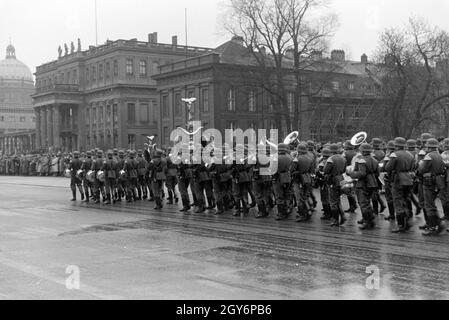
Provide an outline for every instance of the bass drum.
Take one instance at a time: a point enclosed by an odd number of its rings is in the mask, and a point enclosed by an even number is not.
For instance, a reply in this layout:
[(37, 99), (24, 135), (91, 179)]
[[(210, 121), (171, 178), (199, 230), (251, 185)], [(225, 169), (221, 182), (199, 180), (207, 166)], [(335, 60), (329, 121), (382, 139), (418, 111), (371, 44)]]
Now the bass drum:
[(71, 178), (71, 170), (67, 169), (64, 171), (64, 177), (67, 178)]
[(103, 171), (98, 171), (97, 174), (97, 178), (100, 182), (104, 183), (105, 181), (105, 172)]
[(95, 181), (95, 172), (91, 170), (87, 173), (87, 180), (92, 183), (96, 182)]

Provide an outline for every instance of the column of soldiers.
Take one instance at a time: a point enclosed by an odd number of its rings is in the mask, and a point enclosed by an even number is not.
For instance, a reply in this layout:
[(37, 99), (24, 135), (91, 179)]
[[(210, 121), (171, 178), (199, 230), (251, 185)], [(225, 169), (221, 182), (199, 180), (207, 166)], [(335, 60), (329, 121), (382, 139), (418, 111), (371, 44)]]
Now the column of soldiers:
[[(370, 144), (365, 143), (355, 146), (348, 142), (317, 146), (311, 141), (293, 145), (279, 144), (276, 151), (277, 171), (270, 174), (263, 174), (271, 165), (261, 160), (261, 155), (256, 154), (239, 159), (235, 156), (246, 149), (240, 144), (233, 148), (225, 144), (222, 149), (215, 148), (210, 154), (212, 162), (194, 161), (196, 157), (205, 155), (205, 146), (198, 145), (194, 147), (184, 144), (178, 155), (167, 154), (161, 150), (109, 150), (104, 158), (102, 150), (92, 150), (81, 156), (75, 151), (69, 165), (73, 201), (77, 200), (77, 189), (83, 201), (108, 204), (120, 202), (124, 199), (129, 202), (145, 200), (154, 201), (156, 211), (164, 208), (163, 201), (167, 193), (167, 204), (177, 204), (181, 199), (182, 213), (199, 213), (215, 209), (215, 214), (220, 215), (233, 210), (232, 215), (237, 216), (249, 214), (250, 209), (257, 206), (256, 218), (265, 218), (275, 211), (277, 221), (285, 220), (296, 210), (296, 222), (308, 222), (317, 208), (317, 202), (312, 189), (318, 189), (323, 213), (321, 220), (330, 220), (331, 226), (338, 227), (346, 224), (347, 214), (355, 213), (359, 207), (363, 218), (358, 223), (363, 231), (375, 228), (376, 216), (386, 211), (384, 219), (397, 225), (391, 232), (398, 233), (407, 232), (411, 226), (411, 219), (423, 212), (426, 224), (420, 227), (425, 236), (438, 235), (443, 229), (442, 220), (449, 220), (449, 139), (439, 142), (428, 134), (423, 134), (418, 140), (407, 140), (400, 137), (386, 143), (376, 137)], [(440, 217), (436, 204), (437, 197), (441, 200), (444, 216)], [(342, 205), (342, 196), (347, 196), (350, 209), (344, 210)], [(183, 161), (183, 151), (190, 155), (189, 161)], [(385, 194), (386, 203), (384, 203), (381, 192)], [(194, 152), (195, 148), (201, 149), (199, 154)], [(271, 151), (267, 145), (267, 155)]]

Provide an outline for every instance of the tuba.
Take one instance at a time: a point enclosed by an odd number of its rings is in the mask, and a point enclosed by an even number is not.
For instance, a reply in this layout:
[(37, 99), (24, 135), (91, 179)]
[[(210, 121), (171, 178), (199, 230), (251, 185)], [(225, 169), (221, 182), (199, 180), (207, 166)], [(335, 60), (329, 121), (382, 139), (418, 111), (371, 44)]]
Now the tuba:
[(295, 131), (291, 133), (285, 138), (283, 143), (287, 145), (291, 145), (295, 143), (299, 143), (298, 137), (299, 139), (299, 132), (297, 131)]
[(368, 136), (366, 132), (360, 132), (355, 135), (354, 135), (350, 141), (351, 145), (352, 145), (355, 147), (357, 147), (361, 145), (366, 142)]

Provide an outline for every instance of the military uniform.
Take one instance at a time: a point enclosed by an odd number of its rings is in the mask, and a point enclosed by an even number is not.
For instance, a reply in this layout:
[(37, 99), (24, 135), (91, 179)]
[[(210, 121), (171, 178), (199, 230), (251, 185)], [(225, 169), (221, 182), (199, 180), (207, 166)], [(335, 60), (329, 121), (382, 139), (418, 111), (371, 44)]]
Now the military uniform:
[(151, 173), (152, 188), (156, 205), (155, 210), (159, 210), (163, 208), (162, 199), (162, 190), (164, 186), (164, 183), (166, 179), (167, 171), (167, 164), (166, 159), (162, 157), (162, 152), (156, 151), (153, 158), (150, 163)]
[(86, 157), (83, 161), (81, 168), (82, 171), (83, 169), (83, 184), (85, 196), (85, 202), (90, 202), (90, 198), (91, 194), (93, 196), (94, 195), (93, 188), (93, 184), (89, 181), (87, 177), (87, 173), (91, 170), (93, 161), (92, 160), (92, 154), (89, 150), (89, 152), (87, 152)]
[(330, 149), (333, 154), (327, 161), (325, 165), (324, 170), (329, 189), (329, 196), (330, 206), (332, 214), (334, 221), (330, 226), (336, 226), (343, 225), (346, 221), (343, 210), (341, 204), (341, 199), (342, 191), (341, 184), (344, 179), (343, 176), (346, 170), (346, 159), (340, 154), (341, 150), (339, 146), (334, 144), (330, 146)]
[(126, 174), (126, 191), (127, 195), (126, 196), (127, 202), (131, 202), (137, 200), (137, 196), (136, 192), (137, 186), (137, 180), (138, 176), (137, 169), (138, 165), (134, 155), (136, 155), (134, 151), (129, 153), (129, 157), (125, 160), (123, 169), (125, 170)]
[(447, 202), (447, 194), (446, 169), (442, 158), (438, 150), (438, 141), (435, 139), (429, 139), (426, 145), (429, 149), (429, 152), (419, 164), (418, 172), (423, 176), (423, 186), (425, 206), (427, 215), (429, 229), (422, 235), (434, 235), (440, 233), (442, 230), (441, 222), (435, 202), (438, 194), (443, 204)]
[[(253, 167), (252, 182), (252, 187), (256, 198), (256, 202), (258, 207), (258, 211), (257, 218), (263, 218), (269, 216), (269, 207), (272, 202), (272, 177), (268, 170), (270, 166), (270, 163), (262, 164), (258, 156), (256, 163)], [(267, 161), (269, 156), (267, 151), (266, 157), (267, 155)]]
[(104, 162), (102, 169), (105, 173), (105, 186), (106, 200), (105, 204), (111, 204), (111, 202), (115, 202), (115, 199), (113, 199), (114, 192), (116, 188), (117, 174), (118, 164), (113, 158), (113, 152), (111, 151), (107, 154), (108, 158)]
[(236, 208), (234, 216), (240, 215), (242, 213), (246, 214), (249, 213), (248, 202), (248, 195), (249, 189), (251, 182), (251, 178), (249, 174), (249, 167), (246, 161), (242, 159), (236, 159), (232, 167), (232, 178), (233, 176), (232, 185), (232, 190)]
[(94, 191), (95, 199), (95, 203), (100, 203), (100, 193), (102, 196), (104, 201), (106, 200), (104, 188), (104, 182), (100, 181), (97, 176), (99, 171), (100, 171), (103, 166), (103, 162), (104, 160), (102, 151), (97, 151), (96, 158), (92, 163), (92, 165), (91, 170), (94, 171), (95, 175)]
[(373, 197), (373, 193), (377, 191), (379, 187), (378, 185), (379, 169), (377, 160), (370, 155), (373, 150), (372, 145), (364, 144), (360, 148), (362, 153), (362, 157), (357, 159), (355, 164), (354, 171), (349, 173), (350, 177), (357, 180), (355, 187), (359, 204), (361, 209), (363, 220), (361, 229), (372, 229), (374, 226), (374, 210), (371, 205), (371, 201)]
[(389, 156), (389, 160), (386, 165), (385, 169), (392, 181), (392, 191), (396, 217), (398, 225), (398, 229), (393, 230), (394, 233), (407, 231), (410, 227), (408, 221), (412, 215), (409, 211), (410, 206), (409, 202), (411, 202), (410, 197), (413, 185), (413, 175), (414, 161), (413, 157), (409, 152), (405, 150), (406, 144), (406, 140), (403, 138), (397, 138), (394, 140), (396, 151)]
[(308, 200), (311, 193), (311, 189), (312, 181), (311, 174), (313, 170), (315, 161), (314, 159), (307, 155), (308, 151), (307, 146), (303, 144), (299, 144), (297, 150), (298, 154), (296, 158), (294, 159), (291, 167), (291, 171), (293, 180), (293, 188), (296, 201), (298, 209), (298, 213), (297, 222), (301, 222), (309, 220), (311, 216), (311, 208), (310, 204)]
[(82, 182), (77, 176), (77, 171), (81, 169), (82, 163), (82, 162), (79, 158), (79, 152), (75, 151), (73, 155), (74, 157), (70, 162), (68, 169), (70, 170), (71, 174), (71, 183), (70, 185), (72, 193), (73, 196), (72, 201), (76, 201), (76, 188), (78, 187), (79, 191), (81, 195), (81, 200), (84, 200), (84, 193), (82, 187)]
[[(352, 162), (357, 153), (354, 149), (354, 146), (351, 145), (350, 141), (346, 141), (345, 144), (345, 151), (344, 156), (346, 160), (346, 167), (352, 166)], [(348, 199), (349, 205), (349, 209), (344, 212), (353, 213), (357, 210), (357, 203), (354, 192), (353, 188), (349, 188), (345, 190), (345, 193)]]
[(278, 211), (277, 220), (282, 220), (287, 218), (289, 214), (289, 209), (291, 198), (291, 187), (292, 179), (290, 169), (293, 162), (292, 158), (288, 152), (288, 147), (281, 143), (278, 147), (277, 172), (273, 176), (274, 185), (273, 185), (276, 198), (277, 205)]
[[(176, 191), (176, 187), (178, 183), (178, 166), (174, 163), (173, 162), (171, 158), (169, 158), (171, 157), (167, 158), (167, 174), (166, 181), (165, 183), (167, 188), (168, 194), (168, 204), (173, 204), (173, 200), (177, 204), (179, 200)], [(178, 156), (179, 158), (179, 162), (182, 159)]]
[[(379, 190), (382, 186), (380, 184), (377, 189), (372, 193), (372, 203), (374, 212), (376, 215), (385, 211), (386, 207), (386, 206), (380, 195)], [(382, 140), (378, 138), (374, 138), (372, 142), (373, 146), (373, 156), (375, 160), (379, 163), (385, 158), (385, 154), (386, 153), (381, 150), (381, 146), (383, 142)], [(380, 209), (379, 211), (379, 207), (380, 205)]]
[(395, 149), (394, 141), (389, 141), (387, 144), (387, 152), (386, 156), (380, 163), (380, 171), (385, 173), (384, 177), (384, 181), (385, 195), (389, 212), (389, 216), (384, 219), (388, 221), (393, 221), (396, 219), (394, 201), (393, 197), (392, 190), (393, 181), (390, 175), (385, 170), (387, 164), (390, 159), (389, 156), (394, 153)]
[(138, 176), (137, 183), (137, 200), (147, 199), (148, 195), (148, 187), (147, 182), (145, 177), (147, 172), (147, 163), (145, 159), (143, 157), (143, 152), (142, 150), (138, 150), (136, 161), (137, 161), (137, 172)]
[(325, 178), (324, 169), (325, 165), (327, 161), (332, 155), (331, 151), (326, 147), (322, 151), (322, 157), (319, 161), (315, 172), (316, 178), (316, 185), (319, 189), (320, 193), (320, 199), (322, 204), (323, 210), (323, 215), (320, 220), (328, 220), (332, 218), (332, 213), (329, 200), (329, 188)]

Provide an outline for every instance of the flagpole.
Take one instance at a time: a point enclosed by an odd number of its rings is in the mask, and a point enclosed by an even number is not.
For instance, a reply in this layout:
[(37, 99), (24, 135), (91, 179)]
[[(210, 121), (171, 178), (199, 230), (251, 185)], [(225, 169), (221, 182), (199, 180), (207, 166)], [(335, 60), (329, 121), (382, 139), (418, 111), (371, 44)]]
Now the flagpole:
[(95, 0), (95, 26), (96, 42), (96, 46), (98, 46), (98, 24), (97, 7), (97, 0)]

